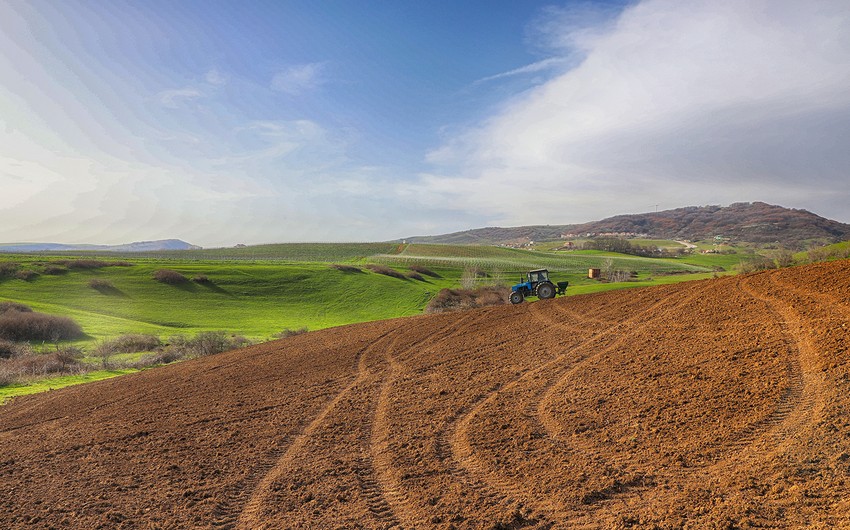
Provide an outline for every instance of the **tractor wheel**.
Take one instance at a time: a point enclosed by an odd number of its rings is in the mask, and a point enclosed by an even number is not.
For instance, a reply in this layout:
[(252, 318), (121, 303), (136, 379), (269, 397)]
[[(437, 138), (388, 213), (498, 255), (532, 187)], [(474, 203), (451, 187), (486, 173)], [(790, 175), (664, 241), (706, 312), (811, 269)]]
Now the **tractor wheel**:
[(512, 304), (519, 304), (523, 302), (524, 299), (523, 294), (517, 291), (513, 291), (515, 292), (512, 292), (509, 299)]
[(549, 299), (554, 298), (555, 294), (555, 289), (554, 284), (546, 282), (548, 283), (541, 283), (537, 288), (537, 296), (541, 299)]

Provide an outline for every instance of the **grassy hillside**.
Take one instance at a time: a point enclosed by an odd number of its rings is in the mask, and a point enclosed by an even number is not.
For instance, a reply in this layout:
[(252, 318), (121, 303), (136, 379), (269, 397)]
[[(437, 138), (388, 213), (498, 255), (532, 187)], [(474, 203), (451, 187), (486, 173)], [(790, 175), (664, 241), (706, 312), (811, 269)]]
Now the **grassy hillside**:
[[(283, 330), (314, 329), (419, 314), (441, 289), (497, 283), (511, 285), (528, 269), (549, 268), (555, 281), (570, 281), (569, 295), (711, 277), (709, 257), (692, 264), (680, 259), (653, 259), (593, 251), (549, 252), (483, 246), (371, 244), (311, 245), (296, 244), (211, 250), (166, 252), (167, 259), (149, 254), (77, 253), (73, 255), (122, 266), (74, 267), (71, 255), (60, 256), (0, 254), (0, 299), (23, 303), (37, 311), (71, 317), (81, 326), (86, 336), (72, 343), (91, 356), (85, 362), (99, 362), (92, 354), (99, 343), (126, 334), (145, 333), (166, 340), (175, 335), (193, 336), (204, 331), (223, 331), (257, 341), (268, 341)], [(119, 373), (104, 371), (80, 376), (65, 376), (35, 383), (6, 387), (0, 398), (73, 384)], [(634, 281), (608, 284), (587, 278), (587, 268), (604, 268), (610, 263), (615, 269), (636, 272)], [(369, 264), (386, 265), (403, 274), (410, 274), (410, 266), (427, 267), (434, 275), (422, 275), (417, 278), (396, 278), (371, 271)], [(163, 268), (183, 275), (187, 280), (174, 285), (154, 280), (154, 275)], [(135, 362), (141, 353), (114, 356), (114, 361)], [(39, 350), (52, 351), (52, 344), (32, 344)]]
[[(418, 314), (441, 288), (458, 287), (469, 268), (489, 273), (477, 281), (514, 283), (525, 270), (548, 267), (557, 279), (568, 279), (578, 291), (603, 290), (613, 288), (585, 278), (588, 268), (604, 268), (610, 263), (615, 269), (636, 272), (643, 283), (657, 282), (666, 274), (702, 274), (710, 271), (712, 256), (693, 260), (641, 258), (619, 254), (583, 251), (565, 252), (532, 251), (488, 246), (367, 244), (288, 244), (228, 249), (169, 252), (169, 259), (151, 257), (149, 253), (125, 259), (128, 265), (88, 269), (71, 268), (51, 275), (48, 270), (67, 258), (32, 255), (1, 255), (1, 263), (14, 263), (31, 277), (22, 280), (14, 275), (0, 276), (0, 299), (18, 301), (44, 312), (70, 316), (79, 322), (88, 336), (84, 343), (128, 333), (146, 333), (165, 337), (177, 333), (224, 330), (263, 340), (284, 329), (308, 328), (312, 330), (351, 323)], [(437, 272), (438, 277), (423, 276), (421, 280), (393, 278), (370, 271), (363, 266), (371, 263), (385, 264), (405, 273), (411, 265), (425, 266)], [(154, 273), (163, 268), (174, 270), (188, 278), (205, 277), (207, 282), (189, 281), (175, 286), (154, 281)], [(359, 267), (361, 272), (346, 272), (333, 267), (334, 262)], [(101, 261), (115, 262), (115, 254), (96, 254)], [(108, 288), (92, 287), (93, 279)], [(244, 259), (225, 259), (238, 253)], [(616, 287), (636, 285), (630, 282)]]
[[(111, 267), (94, 270), (71, 271), (58, 275), (43, 274), (28, 281), (13, 278), (0, 281), (0, 298), (22, 302), (40, 311), (70, 316), (79, 322), (92, 340), (133, 332), (148, 333), (166, 337), (171, 334), (215, 330), (226, 330), (258, 339), (266, 339), (285, 328), (319, 329), (343, 324), (417, 314), (439, 289), (452, 284), (452, 279), (401, 280), (370, 272), (344, 272), (320, 263), (284, 263), (270, 264), (194, 261), (170, 261), (166, 263), (139, 260), (129, 267)], [(163, 284), (152, 279), (154, 272), (165, 267), (191, 278), (200, 275), (207, 276), (209, 283), (188, 282), (180, 285)], [(108, 282), (113, 288), (98, 290), (89, 286), (93, 278)], [(40, 265), (18, 261), (27, 269), (38, 270)]]

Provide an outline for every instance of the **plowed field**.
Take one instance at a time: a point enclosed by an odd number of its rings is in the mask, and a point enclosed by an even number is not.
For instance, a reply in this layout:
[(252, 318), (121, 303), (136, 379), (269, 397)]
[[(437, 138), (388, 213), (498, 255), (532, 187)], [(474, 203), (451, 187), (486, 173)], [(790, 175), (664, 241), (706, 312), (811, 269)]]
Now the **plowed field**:
[(0, 408), (0, 528), (630, 528), (850, 528), (850, 262), (844, 261), (744, 276), (348, 326), (313, 333), (107, 381), (21, 398)]

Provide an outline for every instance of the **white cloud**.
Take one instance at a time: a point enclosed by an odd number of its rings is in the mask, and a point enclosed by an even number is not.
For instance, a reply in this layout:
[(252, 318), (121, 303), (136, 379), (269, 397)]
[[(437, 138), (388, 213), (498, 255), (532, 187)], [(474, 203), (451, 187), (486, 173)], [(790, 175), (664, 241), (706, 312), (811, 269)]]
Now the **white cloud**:
[(272, 89), (292, 95), (300, 95), (304, 93), (313, 91), (325, 82), (324, 74), (325, 68), (324, 63), (309, 63), (305, 64), (291, 66), (284, 70), (274, 75), (271, 81), (271, 85)]
[[(615, 21), (602, 16), (597, 26), (588, 28), (549, 19), (543, 29), (547, 41), (561, 47), (564, 59), (579, 51), (584, 59), (574, 68), (506, 102), (497, 114), (459, 134), (428, 155), (436, 170), (421, 179), (421, 187), (439, 199), (473, 211), (503, 224), (578, 222), (629, 211), (646, 211), (659, 202), (667, 207), (763, 199), (849, 220), (847, 209), (836, 205), (850, 203), (850, 185), (845, 172), (850, 163), (850, 39), (846, 38), (850, 9), (845, 2), (680, 2), (669, 0), (649, 0), (626, 9)], [(824, 186), (833, 190), (830, 200), (823, 197)]]

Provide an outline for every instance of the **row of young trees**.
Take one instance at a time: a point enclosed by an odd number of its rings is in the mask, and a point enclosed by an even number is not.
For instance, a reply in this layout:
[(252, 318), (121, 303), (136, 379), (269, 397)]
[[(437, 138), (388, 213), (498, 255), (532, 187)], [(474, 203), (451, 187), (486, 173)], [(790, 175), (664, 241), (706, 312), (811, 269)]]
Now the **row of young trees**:
[(581, 244), (581, 250), (592, 250), (614, 252), (644, 257), (675, 257), (683, 255), (687, 250), (683, 248), (674, 250), (673, 251), (653, 245), (641, 245), (633, 243), (627, 239), (615, 237), (597, 237), (586, 241)]

